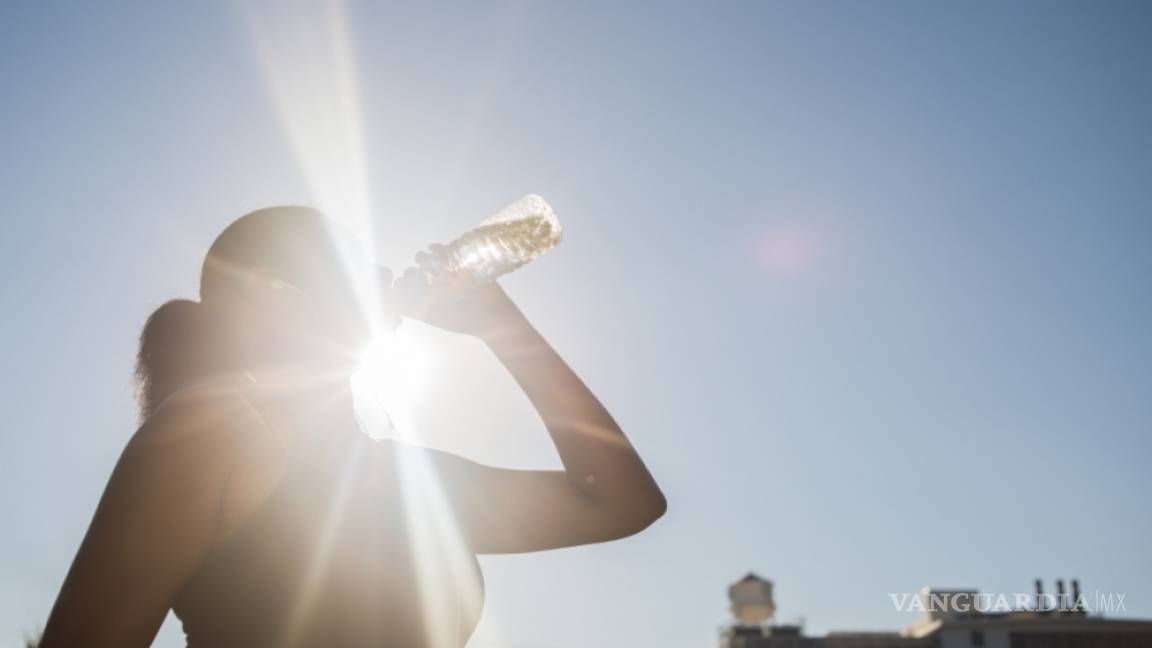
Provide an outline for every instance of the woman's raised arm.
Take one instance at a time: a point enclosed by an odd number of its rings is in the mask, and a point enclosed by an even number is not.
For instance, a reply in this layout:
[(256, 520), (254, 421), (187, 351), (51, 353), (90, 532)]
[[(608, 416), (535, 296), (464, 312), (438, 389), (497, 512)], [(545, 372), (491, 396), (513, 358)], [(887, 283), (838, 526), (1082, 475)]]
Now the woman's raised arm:
[(528, 471), (497, 469), (440, 453), (441, 476), (456, 502), (458, 512), (478, 554), (525, 552), (609, 540), (630, 535), (647, 527), (666, 512), (666, 500), (651, 474), (616, 422), (584, 383), (528, 321), (497, 284), (491, 284), (461, 301), (431, 306), (422, 318), (434, 326), (478, 336), (484, 340), (520, 385), (540, 415), (566, 469), (562, 471)]

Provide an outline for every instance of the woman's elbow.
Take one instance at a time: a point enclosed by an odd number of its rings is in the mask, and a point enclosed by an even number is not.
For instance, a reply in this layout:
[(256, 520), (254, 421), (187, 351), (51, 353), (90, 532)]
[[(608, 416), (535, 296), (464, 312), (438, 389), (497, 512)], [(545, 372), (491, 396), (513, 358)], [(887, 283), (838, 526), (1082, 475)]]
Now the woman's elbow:
[(663, 516), (667, 510), (667, 501), (663, 493), (658, 490), (641, 505), (637, 506), (631, 511), (622, 527), (622, 537), (634, 535), (648, 528)]
[(649, 518), (646, 527), (650, 525), (662, 517), (667, 511), (667, 500), (662, 491), (661, 492), (658, 488), (654, 494), (652, 503), (649, 510)]

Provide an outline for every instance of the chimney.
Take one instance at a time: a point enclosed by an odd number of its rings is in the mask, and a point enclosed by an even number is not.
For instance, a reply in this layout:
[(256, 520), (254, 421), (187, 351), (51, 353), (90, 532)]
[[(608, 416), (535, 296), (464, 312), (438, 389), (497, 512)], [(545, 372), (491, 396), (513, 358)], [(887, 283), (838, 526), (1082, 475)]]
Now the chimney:
[(1058, 610), (1062, 612), (1068, 610), (1067, 601), (1063, 579), (1056, 579), (1057, 597), (1057, 601), (1056, 605)]
[(1037, 612), (1044, 611), (1045, 601), (1044, 597), (1043, 584), (1041, 579), (1035, 579), (1036, 604), (1035, 608)]
[(1072, 603), (1072, 610), (1078, 613), (1083, 613), (1083, 607), (1081, 603), (1081, 594), (1078, 579), (1071, 579)]

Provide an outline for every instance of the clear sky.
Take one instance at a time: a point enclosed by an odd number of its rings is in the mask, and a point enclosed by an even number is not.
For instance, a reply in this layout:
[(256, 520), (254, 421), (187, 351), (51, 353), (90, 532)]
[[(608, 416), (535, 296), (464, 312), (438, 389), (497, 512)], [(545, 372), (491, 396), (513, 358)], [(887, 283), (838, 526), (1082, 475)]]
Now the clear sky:
[[(375, 252), (396, 265), (425, 243), (447, 239), (529, 191), (549, 198), (567, 229), (563, 245), (506, 282), (510, 293), (617, 416), (668, 493), (670, 513), (646, 533), (613, 544), (484, 560), (489, 602), (473, 647), (708, 646), (727, 617), (725, 586), (751, 569), (775, 580), (781, 620), (806, 619), (808, 630), (894, 629), (914, 620), (886, 596), (930, 585), (1028, 592), (1033, 578), (1079, 577), (1084, 589), (1126, 593), (1127, 616), (1152, 617), (1152, 476), (1152, 3), (1114, 2), (697, 2), (349, 3), (342, 11), (223, 3), (5, 3), (0, 6), (0, 359), (0, 513), (0, 646), (14, 645), (45, 618), (117, 455), (135, 427), (129, 379), (138, 328), (152, 309), (172, 296), (194, 296), (200, 259), (219, 229), (248, 210), (271, 204), (332, 201), (334, 191), (372, 215)], [(524, 398), (479, 344), (422, 331), (432, 349), (415, 418), (426, 441), (498, 465), (545, 468), (559, 463)], [(178, 627), (168, 624), (157, 645), (181, 646)]]

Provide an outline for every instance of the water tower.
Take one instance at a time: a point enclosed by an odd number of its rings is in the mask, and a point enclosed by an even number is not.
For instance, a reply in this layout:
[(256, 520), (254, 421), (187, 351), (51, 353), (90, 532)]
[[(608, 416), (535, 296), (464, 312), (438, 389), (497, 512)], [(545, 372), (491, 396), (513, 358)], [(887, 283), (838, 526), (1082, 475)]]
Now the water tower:
[(744, 577), (730, 586), (728, 591), (731, 604), (731, 612), (739, 624), (747, 626), (762, 625), (772, 618), (775, 611), (771, 581), (761, 578), (750, 572)]

